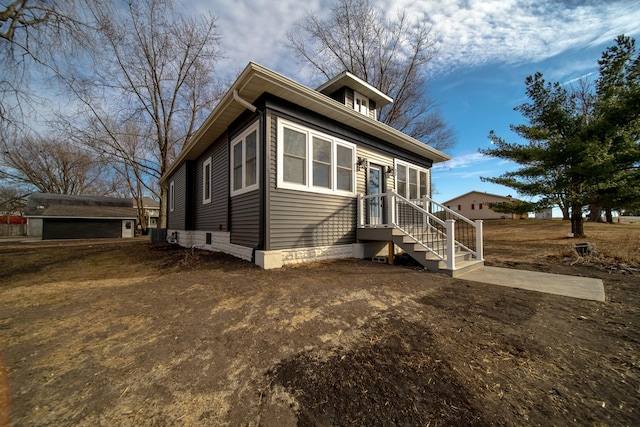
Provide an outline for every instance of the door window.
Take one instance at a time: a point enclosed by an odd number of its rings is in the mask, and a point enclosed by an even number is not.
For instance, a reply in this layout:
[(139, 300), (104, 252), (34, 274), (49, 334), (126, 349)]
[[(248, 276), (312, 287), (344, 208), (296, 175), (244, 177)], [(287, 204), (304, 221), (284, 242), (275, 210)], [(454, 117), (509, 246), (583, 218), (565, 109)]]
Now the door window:
[[(376, 195), (382, 193), (382, 167), (370, 165), (368, 169), (368, 195)], [(382, 224), (382, 197), (373, 197), (369, 199), (369, 207), (368, 211), (369, 219), (369, 224), (373, 225)]]

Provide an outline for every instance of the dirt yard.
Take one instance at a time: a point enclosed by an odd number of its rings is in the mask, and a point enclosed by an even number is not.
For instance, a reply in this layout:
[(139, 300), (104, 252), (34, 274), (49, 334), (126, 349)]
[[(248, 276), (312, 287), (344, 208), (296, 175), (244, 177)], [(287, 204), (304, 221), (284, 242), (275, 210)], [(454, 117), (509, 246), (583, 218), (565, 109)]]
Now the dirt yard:
[(0, 378), (0, 426), (9, 408), (12, 426), (87, 425), (371, 426), (376, 425), (555, 425), (632, 426), (640, 416), (640, 224), (586, 224), (587, 241), (596, 242), (597, 255), (581, 259), (572, 253), (567, 222), (526, 220), (485, 222), (487, 264), (601, 278), (605, 284), (607, 302), (601, 303), (476, 283), (426, 272), (410, 265), (389, 266), (362, 260), (344, 260), (265, 271), (232, 257), (136, 240), (0, 243)]

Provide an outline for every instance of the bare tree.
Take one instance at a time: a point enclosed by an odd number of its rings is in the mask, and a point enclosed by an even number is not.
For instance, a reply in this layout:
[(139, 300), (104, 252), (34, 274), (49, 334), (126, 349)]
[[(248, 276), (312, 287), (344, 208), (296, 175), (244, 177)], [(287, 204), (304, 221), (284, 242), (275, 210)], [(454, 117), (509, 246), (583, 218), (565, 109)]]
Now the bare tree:
[(346, 70), (356, 75), (393, 98), (394, 103), (381, 109), (379, 117), (381, 121), (418, 139), (435, 148), (443, 150), (453, 147), (456, 135), (443, 119), (437, 104), (428, 94), (426, 69), (436, 52), (430, 26), (423, 20), (410, 18), (406, 11), (400, 11), (395, 19), (389, 20), (372, 0), (336, 0), (328, 18), (321, 19), (312, 14), (307, 14), (306, 18), (295, 24), (292, 30), (287, 33), (288, 45), (302, 63), (310, 65), (315, 72), (328, 79)]
[(116, 179), (121, 189), (126, 189), (126, 197), (131, 197), (136, 201), (137, 207), (138, 223), (144, 233), (148, 226), (143, 204), (144, 197), (149, 195), (159, 200), (160, 194), (157, 177), (162, 175), (157, 166), (157, 161), (147, 159), (154, 159), (154, 143), (150, 127), (146, 131), (136, 122), (129, 122), (119, 123), (112, 119), (104, 112), (104, 117), (88, 117), (81, 127), (74, 127), (73, 123), (68, 121), (63, 117), (59, 118), (58, 123), (67, 133), (70, 140), (89, 148), (109, 164), (117, 176)]
[(30, 193), (17, 186), (10, 186), (0, 185), (0, 215), (5, 216), (6, 224), (11, 224), (11, 216), (16, 215), (23, 216), (24, 207), (26, 206), (25, 198)]
[[(9, 123), (24, 131), (27, 125), (23, 119), (29, 112), (37, 109), (41, 101), (36, 92), (30, 89), (35, 80), (41, 84), (57, 72), (53, 59), (62, 48), (75, 49), (82, 44), (82, 38), (77, 36), (80, 30), (86, 27), (83, 14), (86, 5), (85, 0), (68, 0), (62, 1), (40, 0), (14, 0), (0, 4), (0, 119), (6, 127)], [(72, 38), (75, 43), (68, 43)]]
[(0, 172), (0, 179), (8, 183), (30, 187), (44, 193), (67, 194), (79, 195), (84, 194), (108, 194), (113, 190), (110, 186), (107, 168), (94, 154), (85, 148), (75, 146), (67, 141), (53, 137), (40, 137), (35, 134), (12, 138), (2, 138), (0, 145), (0, 164), (2, 168)]
[[(215, 17), (211, 16), (189, 17), (183, 16), (170, 0), (127, 0), (119, 3), (120, 8), (98, 3), (92, 9), (97, 30), (87, 33), (86, 38), (91, 40), (92, 46), (83, 62), (71, 57), (65, 81), (69, 90), (83, 106), (78, 119), (72, 124), (75, 129), (85, 129), (96, 136), (89, 144), (112, 160), (121, 164), (121, 170), (134, 179), (143, 180), (142, 184), (137, 183), (132, 186), (151, 189), (161, 202), (160, 226), (165, 226), (166, 189), (157, 188), (157, 182), (204, 118), (204, 111), (216, 101), (217, 93), (211, 73), (221, 55)], [(134, 128), (140, 131), (134, 135), (129, 132)]]

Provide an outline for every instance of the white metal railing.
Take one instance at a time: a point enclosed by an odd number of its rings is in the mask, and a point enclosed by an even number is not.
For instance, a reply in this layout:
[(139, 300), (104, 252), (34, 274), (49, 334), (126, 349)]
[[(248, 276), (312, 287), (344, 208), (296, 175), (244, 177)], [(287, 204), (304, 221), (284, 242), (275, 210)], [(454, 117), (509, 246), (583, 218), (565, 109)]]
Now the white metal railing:
[(358, 195), (358, 228), (373, 228), (390, 227), (399, 229), (446, 263), (448, 270), (455, 270), (455, 248), (461, 248), (471, 253), (478, 260), (483, 260), (482, 229), (482, 220), (472, 221), (427, 197), (410, 200), (392, 191), (375, 195)]

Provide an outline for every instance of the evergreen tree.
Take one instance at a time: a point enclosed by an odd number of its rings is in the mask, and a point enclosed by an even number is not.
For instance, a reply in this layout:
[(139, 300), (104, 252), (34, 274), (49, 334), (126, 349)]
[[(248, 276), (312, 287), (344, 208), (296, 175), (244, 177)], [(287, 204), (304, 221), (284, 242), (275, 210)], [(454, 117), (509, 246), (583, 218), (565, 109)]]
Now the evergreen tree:
[(522, 219), (524, 215), (534, 211), (536, 208), (536, 204), (531, 202), (521, 201), (515, 201), (511, 202), (492, 203), (489, 208), (495, 212), (502, 213), (506, 213), (518, 215)]
[(635, 45), (635, 40), (625, 36), (618, 36), (615, 45), (607, 49), (598, 63), (600, 76), (596, 89), (597, 99), (595, 107), (595, 116), (591, 132), (606, 148), (609, 161), (602, 164), (603, 168), (598, 173), (600, 179), (595, 190), (595, 197), (597, 204), (607, 211), (607, 220), (611, 222), (611, 210), (632, 209), (640, 204), (640, 56)]
[(586, 205), (599, 205), (609, 210), (626, 208), (637, 205), (639, 194), (640, 136), (640, 63), (634, 40), (620, 35), (615, 45), (607, 49), (599, 62), (600, 74), (594, 91), (584, 80), (576, 86), (565, 86), (557, 82), (547, 83), (540, 72), (525, 79), (527, 97), (532, 101), (515, 108), (529, 121), (527, 125), (512, 125), (511, 129), (525, 140), (527, 144), (509, 143), (491, 132), (490, 136), (496, 147), (480, 151), (484, 154), (513, 161), (521, 165), (520, 169), (492, 178), (483, 178), (483, 180), (513, 187), (521, 194), (541, 197), (539, 205), (557, 205), (570, 207), (572, 231), (575, 237), (584, 237), (583, 211)]

